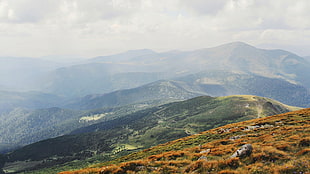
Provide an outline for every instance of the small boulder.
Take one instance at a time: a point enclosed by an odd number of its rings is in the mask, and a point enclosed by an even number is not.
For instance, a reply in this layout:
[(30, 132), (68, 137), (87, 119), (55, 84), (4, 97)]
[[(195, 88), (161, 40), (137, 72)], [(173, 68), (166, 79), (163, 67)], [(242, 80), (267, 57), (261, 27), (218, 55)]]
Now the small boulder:
[(206, 156), (202, 156), (197, 160), (203, 160), (208, 161), (208, 158)]
[(245, 157), (251, 155), (253, 148), (251, 144), (246, 144), (244, 145), (235, 152), (231, 157), (231, 158), (236, 157), (241, 157), (239, 158)]
[(201, 153), (207, 153), (211, 152), (211, 149), (207, 149), (200, 152)]

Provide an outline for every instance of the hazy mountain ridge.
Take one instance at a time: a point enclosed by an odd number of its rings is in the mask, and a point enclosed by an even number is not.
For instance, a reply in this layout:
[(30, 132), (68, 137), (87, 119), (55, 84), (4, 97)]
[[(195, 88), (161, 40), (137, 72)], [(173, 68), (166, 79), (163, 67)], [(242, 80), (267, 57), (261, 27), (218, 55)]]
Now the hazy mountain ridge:
[[(15, 68), (14, 71), (5, 71), (5, 64), (2, 72), (6, 73), (1, 77), (0, 84), (4, 89), (6, 85), (17, 83), (22, 87), (35, 81), (38, 90), (42, 92), (69, 98), (83, 97), (88, 95), (109, 93), (118, 90), (134, 88), (160, 80), (169, 80), (192, 74), (209, 71), (223, 71), (234, 73), (262, 76), (269, 78), (279, 78), (304, 87), (309, 90), (310, 86), (310, 81), (306, 74), (310, 74), (310, 64), (307, 60), (292, 53), (282, 50), (271, 50), (259, 49), (245, 43), (239, 42), (234, 42), (216, 47), (190, 51), (173, 51), (160, 53), (149, 50), (134, 50), (114, 55), (94, 58), (71, 65), (65, 64), (57, 64), (37, 59), (31, 59), (30, 62), (39, 61), (36, 63), (19, 63), (27, 70), (21, 71)], [(28, 74), (37, 74), (29, 81), (30, 76), (24, 79), (23, 83), (13, 76), (16, 72), (23, 75), (21, 77)], [(213, 85), (212, 81), (204, 83)], [(11, 82), (6, 83), (7, 79)]]
[[(136, 70), (142, 69), (138, 67), (146, 68), (141, 65), (138, 66), (132, 65), (108, 64), (104, 63), (94, 63), (90, 64), (78, 65), (60, 69), (48, 75), (45, 80), (46, 82), (43, 89), (51, 93), (55, 93), (63, 96), (72, 97), (82, 97), (86, 95), (102, 93), (108, 93), (116, 90), (133, 88), (145, 84), (158, 80), (165, 78), (165, 74), (158, 72), (141, 72)], [(117, 70), (117, 73), (113, 72), (113, 71)]]
[(139, 50), (130, 50), (126, 52), (113, 55), (107, 56), (101, 56), (93, 58), (92, 57), (89, 61), (91, 62), (102, 63), (123, 63), (130, 62), (134, 59), (137, 59), (138, 57), (147, 56), (151, 56), (157, 54), (155, 51), (148, 49), (141, 49)]
[[(222, 70), (241, 73), (252, 74), (273, 78), (279, 78), (303, 85), (307, 88), (310, 88), (310, 83), (308, 79), (305, 75), (309, 72), (310, 63), (303, 58), (289, 52), (282, 50), (271, 50), (259, 49), (241, 42), (235, 42), (216, 47), (190, 51), (177, 51), (158, 53), (151, 50), (135, 50), (113, 55), (94, 58), (82, 64), (62, 68), (54, 71), (45, 76), (44, 86), (43, 90), (56, 94), (81, 97), (87, 95), (97, 93), (108, 93), (117, 90), (132, 88), (159, 80), (169, 79), (208, 70)], [(141, 80), (137, 81), (134, 77), (130, 76), (126, 77), (125, 73), (141, 73), (135, 75)], [(124, 79), (118, 82), (118, 74), (123, 74)], [(143, 76), (147, 76), (146, 80)], [(129, 84), (126, 87), (125, 83)]]
[[(217, 96), (236, 95), (234, 94), (243, 95), (256, 95), (275, 99), (290, 105), (296, 105), (302, 107), (310, 107), (310, 93), (306, 88), (300, 85), (290, 83), (282, 79), (269, 78), (260, 76), (244, 74), (245, 73), (233, 73), (225, 71), (207, 71), (180, 77), (172, 80), (161, 80), (135, 88), (125, 90), (121, 90), (105, 94), (91, 95), (75, 100), (67, 105), (68, 108), (81, 109), (92, 109), (104, 107), (110, 107), (136, 103), (152, 103), (152, 101), (164, 102), (165, 100), (171, 101), (184, 100), (203, 95)], [(289, 95), (283, 95), (284, 93)]]
[[(178, 137), (182, 137), (229, 123), (278, 113), (282, 113), (294, 109), (270, 99), (253, 96), (236, 96), (215, 98), (207, 97), (200, 97), (181, 102), (172, 103), (140, 111), (109, 121), (99, 123), (73, 131), (74, 135), (68, 135), (38, 142), (24, 147), (9, 154), (9, 161), (13, 162), (17, 160), (21, 161), (29, 159), (35, 161), (44, 166), (40, 161), (46, 159), (51, 160), (51, 157), (56, 155), (59, 162), (69, 161), (89, 157), (95, 154), (109, 154), (101, 157), (107, 158), (117, 152), (123, 144), (134, 149), (143, 148), (172, 140)], [(14, 166), (15, 163), (8, 163), (9, 166)], [(126, 148), (120, 151), (126, 152)], [(53, 143), (53, 146), (48, 145)]]
[(45, 73), (56, 69), (62, 66), (55, 62), (44, 60), (38, 58), (16, 57), (0, 57), (0, 86), (4, 86), (0, 90), (20, 91), (39, 90), (38, 83), (39, 85), (39, 79), (43, 77)]
[(25, 108), (32, 109), (47, 108), (62, 105), (65, 101), (65, 99), (61, 97), (51, 94), (32, 91), (28, 92), (21, 92), (5, 91), (1, 91), (0, 89), (0, 116), (2, 112), (3, 113), (8, 112), (15, 108)]
[[(280, 101), (287, 104), (292, 105), (297, 105), (303, 107), (309, 107), (310, 100), (310, 96), (309, 89), (301, 85), (291, 83), (285, 80), (277, 78), (271, 78), (260, 76), (241, 73), (233, 73), (225, 71), (208, 71), (181, 77), (176, 79), (191, 84), (190, 86), (199, 86), (195, 89), (200, 89), (213, 96), (220, 96), (241, 94), (246, 95), (255, 95), (272, 98)], [(213, 85), (214, 90), (211, 89)]]

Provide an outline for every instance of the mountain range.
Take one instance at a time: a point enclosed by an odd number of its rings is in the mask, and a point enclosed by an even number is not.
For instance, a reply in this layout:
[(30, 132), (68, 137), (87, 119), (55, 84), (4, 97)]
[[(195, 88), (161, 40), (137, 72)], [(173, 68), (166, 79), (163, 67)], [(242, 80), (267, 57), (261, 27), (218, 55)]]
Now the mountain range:
[(0, 57), (0, 152), (5, 154), (0, 156), (0, 168), (5, 161), (5, 170), (11, 172), (40, 169), (76, 160), (72, 167), (82, 163), (88, 164), (97, 161), (106, 161), (126, 154), (130, 152), (149, 147), (226, 124), (269, 115), (278, 114), (310, 106), (310, 64), (309, 57), (301, 57), (293, 53), (283, 50), (272, 50), (260, 49), (242, 42), (234, 42), (215, 47), (189, 51), (179, 51), (157, 52), (148, 49), (138, 50), (133, 50), (109, 56), (103, 56), (72, 62), (59, 62), (51, 59)]
[[(310, 64), (308, 60), (297, 55), (283, 50), (268, 50), (256, 48), (245, 43), (239, 42), (234, 42), (213, 48), (209, 48), (191, 51), (173, 51), (160, 53), (150, 50), (134, 50), (119, 54), (108, 56), (97, 57), (71, 64), (52, 63), (49, 61), (28, 58), (20, 62), (20, 58), (1, 58), (4, 60), (11, 60), (7, 63), (3, 63), (1, 71), (0, 87), (3, 86), (2, 90), (13, 89), (21, 91), (26, 89), (39, 91), (72, 98), (81, 97), (88, 95), (108, 93), (118, 90), (134, 88), (159, 80), (170, 80), (187, 75), (210, 71), (223, 71), (232, 73), (262, 76), (268, 78), (276, 78), (281, 79), (293, 84), (300, 85), (308, 89), (310, 85), (309, 79), (306, 75), (310, 73)], [(204, 81), (205, 84), (213, 84), (213, 81)], [(36, 88), (27, 87), (30, 84)], [(18, 67), (27, 67), (22, 69)]]
[[(292, 53), (282, 50), (267, 50), (259, 49), (241, 42), (235, 42), (212, 48), (184, 52), (178, 51), (159, 53), (149, 50), (141, 50), (129, 51), (121, 54), (90, 59), (89, 63), (58, 69), (45, 78), (50, 83), (45, 83), (46, 90), (49, 92), (63, 95), (80, 96), (97, 93), (108, 93), (114, 90), (137, 87), (157, 80), (174, 78), (206, 71), (223, 71), (235, 73), (261, 76), (269, 78), (277, 78), (285, 80), (291, 83), (301, 85), (307, 88), (310, 88), (310, 82), (306, 75), (310, 73), (309, 67), (310, 65), (309, 61)], [(213, 82), (204, 82), (211, 84)]]

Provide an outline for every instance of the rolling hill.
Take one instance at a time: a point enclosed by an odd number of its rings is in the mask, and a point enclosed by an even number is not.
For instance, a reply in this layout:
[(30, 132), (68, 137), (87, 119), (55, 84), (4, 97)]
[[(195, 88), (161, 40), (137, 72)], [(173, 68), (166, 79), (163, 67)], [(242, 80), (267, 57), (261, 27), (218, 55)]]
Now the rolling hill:
[[(283, 79), (266, 77), (241, 73), (235, 73), (224, 71), (207, 71), (176, 78), (176, 80), (185, 83), (192, 88), (191, 90), (204, 92), (212, 96), (240, 95), (254, 95), (271, 98), (278, 100), (286, 104), (299, 106), (302, 107), (310, 107), (310, 94), (309, 89), (302, 85), (297, 84), (289, 82)], [(286, 95), (282, 95), (285, 93)]]
[(166, 103), (169, 101), (177, 101), (184, 100), (203, 95), (216, 96), (239, 95), (255, 95), (265, 97), (272, 98), (286, 104), (302, 107), (310, 107), (310, 94), (308, 89), (300, 85), (294, 84), (282, 79), (274, 78), (269, 78), (261, 76), (244, 74), (242, 73), (233, 73), (225, 71), (207, 71), (188, 75), (169, 80), (162, 80), (154, 82), (134, 88), (124, 90), (120, 90), (109, 93), (103, 94), (90, 95), (77, 99), (75, 99), (71, 102), (66, 104), (66, 108), (83, 110), (84, 109), (93, 109), (105, 107), (109, 107), (122, 106), (130, 104), (143, 103), (146, 105), (150, 105), (153, 103)]
[(150, 105), (160, 103), (166, 103), (174, 101), (178, 101), (188, 99), (199, 96), (208, 94), (206, 92), (195, 90), (197, 91), (188, 90), (188, 85), (184, 82), (180, 81), (166, 80), (161, 80), (155, 82), (138, 87), (130, 89), (120, 90), (113, 92), (105, 94), (101, 94), (91, 95), (86, 96), (67, 104), (65, 107), (69, 108), (78, 109), (93, 109), (105, 107), (111, 107), (122, 106), (130, 104), (136, 104), (140, 103), (146, 105)]
[(11, 153), (7, 154), (8, 160), (3, 170), (14, 171), (25, 170), (25, 168), (18, 168), (21, 166), (28, 167), (28, 170), (38, 169), (75, 160), (90, 159), (95, 160), (97, 158), (106, 160), (128, 153), (133, 150), (142, 149), (183, 137), (230, 123), (286, 112), (298, 109), (294, 107), (289, 107), (271, 99), (254, 96), (245, 96), (213, 97), (203, 96), (188, 100), (167, 104), (135, 112), (131, 114), (78, 129), (72, 132), (71, 135), (66, 135), (38, 142), (19, 149)]
[[(99, 174), (116, 173), (223, 173), (286, 173), (309, 173), (310, 145), (310, 109), (304, 109), (298, 111), (236, 123), (230, 124), (166, 143), (107, 162), (93, 166), (82, 170), (61, 172), (60, 174), (101, 173)], [(236, 153), (240, 147), (244, 147), (244, 145), (252, 147), (243, 155)]]

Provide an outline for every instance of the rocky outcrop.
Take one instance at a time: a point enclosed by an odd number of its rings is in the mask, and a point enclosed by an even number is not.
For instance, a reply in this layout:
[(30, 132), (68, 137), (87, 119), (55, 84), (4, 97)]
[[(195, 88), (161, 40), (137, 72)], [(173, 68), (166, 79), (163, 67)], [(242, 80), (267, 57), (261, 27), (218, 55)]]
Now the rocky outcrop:
[(241, 158), (251, 155), (253, 148), (251, 144), (246, 144), (244, 145), (235, 152), (231, 157), (231, 158), (235, 157), (239, 157)]

